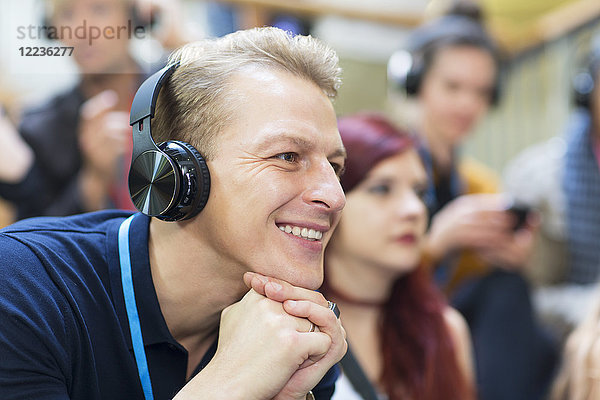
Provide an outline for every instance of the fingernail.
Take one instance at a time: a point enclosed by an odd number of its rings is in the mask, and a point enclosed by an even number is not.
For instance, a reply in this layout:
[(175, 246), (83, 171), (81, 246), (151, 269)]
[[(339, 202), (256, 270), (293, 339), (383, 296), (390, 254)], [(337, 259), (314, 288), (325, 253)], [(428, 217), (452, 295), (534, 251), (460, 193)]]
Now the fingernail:
[(283, 287), (279, 284), (275, 282), (268, 282), (268, 283), (272, 288), (275, 291), (280, 291), (282, 288)]
[(286, 302), (288, 306), (293, 308), (296, 307), (297, 303), (297, 301), (293, 300), (289, 300)]
[(261, 283), (263, 284), (267, 284), (269, 282), (268, 278), (267, 278), (264, 276), (257, 274), (255, 274), (255, 277), (260, 280)]

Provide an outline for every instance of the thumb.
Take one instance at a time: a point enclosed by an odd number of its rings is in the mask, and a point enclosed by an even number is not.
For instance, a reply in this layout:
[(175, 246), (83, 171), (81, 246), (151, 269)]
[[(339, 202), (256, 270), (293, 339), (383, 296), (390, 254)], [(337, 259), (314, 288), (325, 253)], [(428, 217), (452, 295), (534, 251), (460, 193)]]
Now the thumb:
[(87, 100), (82, 106), (80, 111), (82, 118), (89, 120), (97, 117), (107, 112), (112, 110), (116, 105), (118, 101), (118, 96), (116, 92), (112, 90), (105, 90)]

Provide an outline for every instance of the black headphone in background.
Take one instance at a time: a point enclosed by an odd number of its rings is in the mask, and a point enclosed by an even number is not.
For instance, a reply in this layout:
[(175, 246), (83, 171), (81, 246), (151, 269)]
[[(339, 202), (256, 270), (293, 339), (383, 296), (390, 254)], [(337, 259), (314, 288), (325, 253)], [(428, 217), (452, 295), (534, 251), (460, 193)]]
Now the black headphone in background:
[[(586, 65), (581, 69), (584, 70), (575, 75), (572, 80), (573, 90), (573, 99), (576, 106), (584, 108), (591, 111), (592, 104), (592, 96), (594, 91), (598, 84), (598, 78), (600, 74), (600, 46), (593, 46), (587, 58)], [(598, 42), (600, 42), (600, 38), (599, 36)]]
[(471, 46), (487, 50), (494, 58), (497, 68), (496, 77), (490, 98), (490, 105), (497, 105), (501, 96), (501, 64), (497, 48), (480, 23), (470, 17), (461, 15), (448, 15), (439, 18), (422, 26), (411, 33), (404, 48), (393, 53), (388, 62), (387, 67), (388, 82), (396, 89), (403, 90), (409, 97), (418, 95), (425, 76), (428, 71), (437, 52), (442, 49), (454, 46)]
[(181, 141), (169, 141), (157, 144), (153, 140), (151, 130), (151, 120), (154, 116), (156, 103), (160, 89), (180, 64), (174, 63), (165, 67), (151, 76), (140, 86), (133, 100), (130, 115), (130, 124), (133, 128), (133, 147), (132, 162), (129, 174), (129, 192), (135, 207), (144, 214), (166, 221), (177, 221), (192, 218), (202, 210), (208, 201), (210, 189), (210, 175), (205, 159), (192, 145)]

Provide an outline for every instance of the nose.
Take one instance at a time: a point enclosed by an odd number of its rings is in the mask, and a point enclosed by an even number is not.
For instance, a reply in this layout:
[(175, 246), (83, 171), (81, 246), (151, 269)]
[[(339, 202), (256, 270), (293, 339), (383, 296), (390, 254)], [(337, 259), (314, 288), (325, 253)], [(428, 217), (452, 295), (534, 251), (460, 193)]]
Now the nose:
[(396, 208), (397, 212), (402, 218), (407, 219), (411, 219), (416, 220), (425, 217), (426, 213), (426, 208), (424, 203), (420, 197), (412, 190), (409, 190), (401, 197), (400, 201), (396, 203)]
[(327, 161), (319, 164), (318, 168), (313, 168), (313, 171), (307, 175), (307, 189), (303, 194), (303, 200), (307, 203), (321, 207), (330, 212), (339, 212), (344, 208), (346, 201), (345, 196), (338, 177), (330, 163)]

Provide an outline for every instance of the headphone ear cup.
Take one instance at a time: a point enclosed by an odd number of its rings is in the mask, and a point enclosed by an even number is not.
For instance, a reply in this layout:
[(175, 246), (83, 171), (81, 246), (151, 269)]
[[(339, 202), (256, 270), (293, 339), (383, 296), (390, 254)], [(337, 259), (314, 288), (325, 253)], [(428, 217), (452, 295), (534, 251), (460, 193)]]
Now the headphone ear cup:
[(576, 106), (581, 107), (588, 109), (590, 108), (590, 99), (591, 95), (594, 90), (595, 83), (591, 73), (586, 71), (577, 74), (573, 79), (573, 96), (574, 102)]
[(498, 65), (498, 69), (496, 73), (496, 79), (490, 97), (490, 105), (494, 107), (498, 105), (500, 102), (502, 94), (502, 89), (504, 82), (503, 72)]
[(207, 204), (210, 192), (210, 173), (206, 162), (203, 156), (191, 145), (187, 143), (179, 141), (168, 141), (158, 146), (165, 154), (171, 158), (177, 167), (177, 172), (179, 176), (180, 187), (175, 201), (171, 208), (157, 218), (169, 221), (176, 221), (188, 219), (197, 215)]
[(172, 210), (179, 196), (180, 191), (181, 179), (178, 167), (171, 157), (160, 150), (156, 149), (151, 149), (142, 153), (133, 160), (130, 169), (128, 182), (130, 195), (133, 203), (138, 210), (144, 214), (161, 219)]
[(198, 189), (191, 208), (185, 219), (191, 218), (199, 213), (204, 208), (207, 203), (209, 198), (211, 182), (209, 169), (205, 159), (191, 144), (179, 141), (175, 142), (183, 147), (192, 155), (191, 159), (194, 164), (195, 172), (195, 179), (190, 183)]
[(407, 96), (412, 96), (417, 94), (420, 83), (421, 75), (419, 70), (418, 62), (413, 54), (406, 50), (398, 50), (389, 57), (387, 68), (387, 72), (388, 82), (393, 85), (395, 89), (401, 90), (405, 92)]
[(415, 61), (407, 73), (405, 83), (405, 88), (407, 96), (416, 96), (419, 92), (423, 76), (423, 68), (422, 64), (420, 67)]

